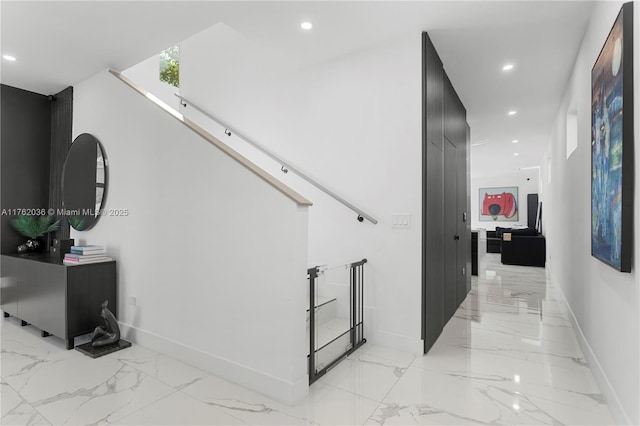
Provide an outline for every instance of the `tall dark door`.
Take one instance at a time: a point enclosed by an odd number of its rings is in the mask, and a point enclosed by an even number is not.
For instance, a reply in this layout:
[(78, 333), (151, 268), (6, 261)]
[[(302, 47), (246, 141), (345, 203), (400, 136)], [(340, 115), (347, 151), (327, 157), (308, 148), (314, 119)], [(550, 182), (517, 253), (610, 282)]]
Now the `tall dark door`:
[(444, 225), (443, 218), (443, 90), (443, 66), (433, 45), (425, 33), (423, 37), (423, 112), (424, 116), (423, 139), (423, 246), (422, 275), (423, 279), (422, 320), (422, 335), (424, 342), (425, 352), (434, 344), (441, 333), (444, 325), (443, 266), (444, 255), (443, 250)]
[(457, 276), (456, 272), (458, 260), (458, 256), (457, 249), (459, 236), (457, 226), (457, 176), (457, 150), (455, 145), (445, 137), (444, 150), (444, 313), (445, 321), (452, 317), (457, 307), (456, 300), (456, 290)]
[(457, 189), (456, 193), (457, 197), (457, 213), (456, 217), (457, 233), (459, 237), (457, 241), (456, 291), (456, 307), (460, 305), (464, 300), (470, 289), (470, 281), (471, 267), (470, 263), (471, 247), (471, 233), (468, 212), (467, 172), (466, 131), (463, 140), (459, 140), (457, 145), (456, 168), (457, 177), (456, 182)]
[[(424, 183), (426, 190), (426, 198), (425, 212), (426, 220), (432, 225), (426, 232), (427, 236), (425, 240), (427, 258), (424, 263), (427, 267), (425, 272), (428, 285), (425, 289), (425, 302), (423, 312), (424, 335), (425, 347), (430, 348), (435, 342), (441, 333), (445, 323), (444, 314), (444, 276), (443, 263), (444, 259), (443, 244), (444, 231), (443, 226), (443, 217), (444, 207), (442, 202), (443, 196), (443, 153), (435, 144), (428, 142), (424, 148), (427, 156), (426, 164), (430, 174)], [(434, 227), (433, 224), (440, 224)]]
[(422, 234), (423, 248), (422, 271), (422, 332), (425, 353), (431, 348), (467, 293), (467, 265), (470, 261), (470, 234), (465, 216), (468, 211), (468, 181), (467, 134), (466, 111), (447, 76), (440, 59), (428, 35), (423, 32), (423, 201)]

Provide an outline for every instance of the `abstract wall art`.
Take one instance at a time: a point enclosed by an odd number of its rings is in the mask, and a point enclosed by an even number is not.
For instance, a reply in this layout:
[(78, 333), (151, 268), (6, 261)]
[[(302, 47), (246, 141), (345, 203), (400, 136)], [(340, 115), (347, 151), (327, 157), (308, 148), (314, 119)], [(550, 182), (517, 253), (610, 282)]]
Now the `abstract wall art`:
[(625, 3), (621, 10), (592, 69), (591, 126), (591, 255), (622, 272), (630, 272), (633, 216), (633, 35), (632, 31), (633, 19), (633, 3)]
[(479, 188), (479, 202), (480, 206), (479, 221), (518, 221), (518, 187), (494, 187), (492, 188)]

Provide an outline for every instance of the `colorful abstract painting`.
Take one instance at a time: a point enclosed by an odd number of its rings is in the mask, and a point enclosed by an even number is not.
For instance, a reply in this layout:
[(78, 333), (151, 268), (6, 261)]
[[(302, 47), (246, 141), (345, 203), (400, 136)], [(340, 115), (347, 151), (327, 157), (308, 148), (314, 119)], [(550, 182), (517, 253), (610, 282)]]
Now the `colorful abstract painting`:
[(479, 188), (479, 195), (480, 213), (479, 218), (480, 221), (509, 221), (518, 222), (518, 187), (494, 187), (492, 188)]
[(629, 20), (624, 16), (632, 16), (628, 9), (622, 9), (592, 70), (592, 99), (591, 148), (592, 169), (591, 178), (592, 205), (591, 228), (592, 255), (620, 271), (628, 271), (630, 267), (629, 244), (631, 236), (625, 235), (625, 229), (630, 230), (627, 224), (630, 218), (632, 192), (628, 190), (631, 183), (627, 176), (633, 165), (626, 162), (631, 160), (630, 156), (625, 154), (626, 150), (631, 150), (633, 131), (628, 129), (633, 119), (631, 91), (632, 79), (632, 60), (629, 49), (631, 37), (626, 37), (625, 26)]

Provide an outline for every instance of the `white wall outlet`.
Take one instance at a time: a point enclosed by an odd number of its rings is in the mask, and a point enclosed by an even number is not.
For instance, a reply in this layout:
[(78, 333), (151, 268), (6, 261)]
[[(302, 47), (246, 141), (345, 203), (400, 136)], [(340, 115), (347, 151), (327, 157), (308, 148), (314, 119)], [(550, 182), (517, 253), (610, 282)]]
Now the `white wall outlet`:
[(137, 297), (135, 296), (130, 296), (129, 299), (129, 305), (134, 307), (137, 306)]
[(392, 215), (392, 228), (405, 229), (407, 229), (411, 227), (411, 215), (409, 214), (396, 214)]

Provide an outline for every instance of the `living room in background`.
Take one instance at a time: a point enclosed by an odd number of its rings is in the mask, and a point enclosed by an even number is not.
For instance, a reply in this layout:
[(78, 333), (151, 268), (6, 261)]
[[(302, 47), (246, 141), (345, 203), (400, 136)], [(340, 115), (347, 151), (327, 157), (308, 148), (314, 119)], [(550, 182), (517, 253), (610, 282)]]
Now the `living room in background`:
[(479, 188), (479, 198), (480, 202), (479, 221), (501, 221), (518, 222), (518, 187), (493, 187), (491, 188)]
[(591, 209), (592, 213), (591, 228), (592, 255), (607, 264), (622, 272), (631, 272), (631, 244), (634, 236), (630, 231), (633, 219), (633, 56), (633, 3), (627, 3), (622, 8), (592, 69), (591, 132), (591, 194)]

